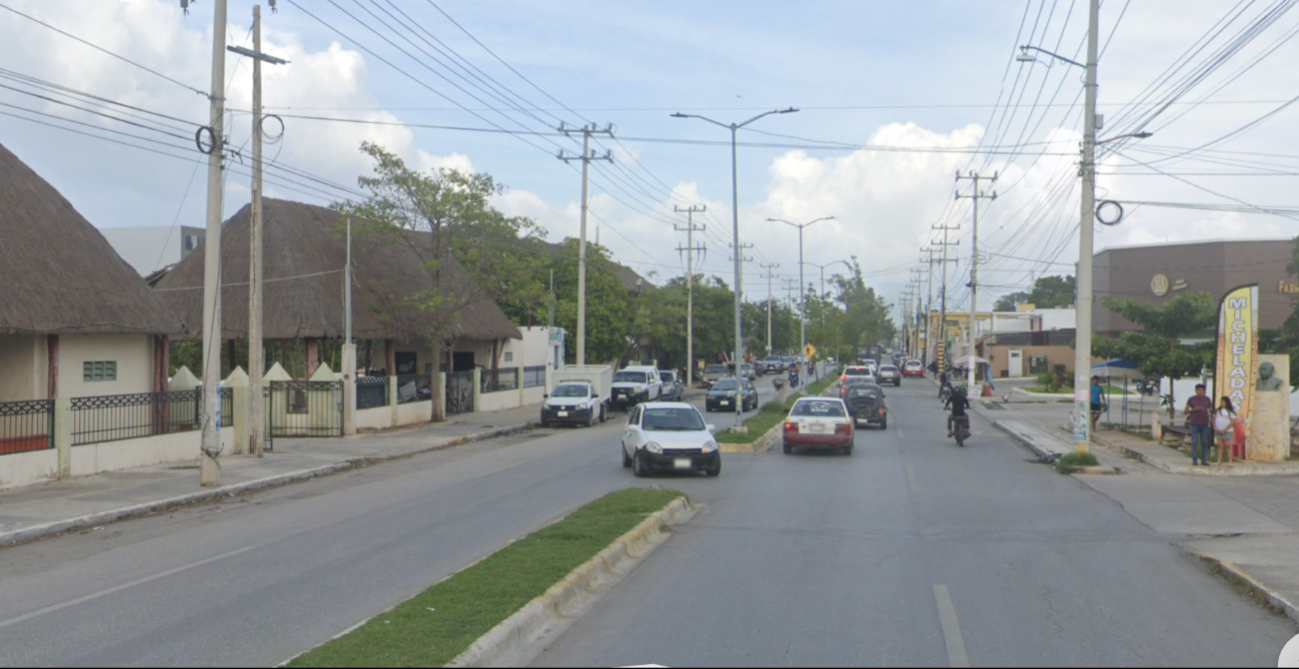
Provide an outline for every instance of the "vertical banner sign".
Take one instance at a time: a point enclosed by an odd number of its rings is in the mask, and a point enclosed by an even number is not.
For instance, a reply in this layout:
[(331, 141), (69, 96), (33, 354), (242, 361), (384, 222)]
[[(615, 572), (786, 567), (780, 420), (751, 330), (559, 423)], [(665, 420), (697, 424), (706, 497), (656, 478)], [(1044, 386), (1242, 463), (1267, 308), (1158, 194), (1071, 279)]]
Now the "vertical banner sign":
[(1233, 289), (1225, 294), (1220, 307), (1214, 380), (1215, 406), (1221, 397), (1229, 397), (1238, 415), (1247, 418), (1246, 427), (1248, 431), (1255, 388), (1258, 363), (1258, 335), (1257, 324), (1258, 302), (1258, 283)]

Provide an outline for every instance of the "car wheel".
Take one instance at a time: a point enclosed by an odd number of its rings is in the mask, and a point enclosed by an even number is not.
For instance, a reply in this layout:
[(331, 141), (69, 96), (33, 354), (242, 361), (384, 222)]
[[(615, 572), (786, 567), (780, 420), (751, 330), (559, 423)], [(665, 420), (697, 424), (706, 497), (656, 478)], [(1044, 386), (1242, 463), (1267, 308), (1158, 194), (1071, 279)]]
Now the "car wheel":
[(886, 418), (881, 422), (880, 427), (882, 429), (887, 429), (887, 418)]
[(854, 447), (852, 445), (842, 448), (842, 454), (845, 456), (851, 456), (853, 453)]
[(631, 468), (633, 463), (632, 459), (627, 455), (626, 451), (624, 446), (620, 444), (620, 449), (622, 456), (622, 462), (624, 468)]
[(792, 454), (793, 450), (792, 446), (788, 443), (786, 441), (783, 445), (783, 452), (787, 455)]
[(585, 427), (590, 428), (594, 425), (597, 419), (593, 410), (589, 415), (585, 423)]
[(632, 467), (634, 475), (641, 478), (648, 476), (648, 467), (644, 461), (643, 453), (638, 449), (634, 455), (632, 460)]
[(721, 458), (717, 457), (715, 460), (714, 466), (710, 468), (705, 471), (706, 475), (710, 477), (716, 477), (720, 475), (722, 466), (721, 463)]
[(601, 404), (599, 412), (599, 420), (602, 424), (607, 421), (606, 408)]

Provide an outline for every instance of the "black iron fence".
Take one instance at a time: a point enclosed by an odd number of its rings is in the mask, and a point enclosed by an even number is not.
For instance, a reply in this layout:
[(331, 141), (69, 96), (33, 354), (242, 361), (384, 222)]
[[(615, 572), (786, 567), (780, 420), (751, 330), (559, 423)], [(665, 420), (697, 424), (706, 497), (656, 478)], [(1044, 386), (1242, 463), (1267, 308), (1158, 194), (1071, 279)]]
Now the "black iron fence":
[(431, 374), (406, 374), (397, 376), (397, 404), (406, 404), (419, 401), (431, 400), (432, 396), (431, 379)]
[(474, 411), (474, 391), (473, 370), (447, 373), (446, 408), (448, 414), (459, 414), (470, 413)]
[(498, 368), (494, 369), (481, 369), (481, 393), (490, 393), (515, 390), (519, 390), (519, 368)]
[(264, 393), (268, 400), (266, 410), (266, 429), (272, 440), (276, 437), (321, 436), (335, 436), (342, 435), (343, 381), (273, 381), (265, 388)]
[(44, 450), (54, 448), (54, 400), (31, 400), (26, 401), (0, 402), (0, 455)]
[[(202, 389), (190, 390), (112, 395), (72, 398), (70, 404), (73, 424), (71, 445), (76, 446), (137, 438), (202, 429)], [(221, 393), (221, 411), (220, 424), (224, 427), (233, 426), (233, 388), (222, 388)]]
[(523, 388), (529, 388), (536, 387), (545, 385), (545, 372), (546, 368), (543, 364), (542, 366), (536, 366), (524, 367), (522, 371), (523, 381)]
[(388, 383), (388, 377), (384, 376), (373, 377), (365, 376), (358, 376), (356, 380), (356, 406), (357, 410), (380, 407), (389, 406)]

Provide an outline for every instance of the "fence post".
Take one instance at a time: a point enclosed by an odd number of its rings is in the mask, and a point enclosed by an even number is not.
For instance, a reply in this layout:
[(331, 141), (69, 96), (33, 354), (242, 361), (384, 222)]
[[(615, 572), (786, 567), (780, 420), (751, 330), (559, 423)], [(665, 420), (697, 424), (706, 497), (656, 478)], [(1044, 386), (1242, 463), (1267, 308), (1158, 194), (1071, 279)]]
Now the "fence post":
[(438, 373), (438, 382), (440, 386), (440, 395), (443, 405), (441, 414), (444, 421), (448, 415), (447, 408), (448, 404), (447, 389), (447, 373), (439, 371)]
[(519, 397), (519, 404), (520, 408), (526, 404), (525, 397), (525, 376), (524, 371), (526, 368), (522, 366), (516, 367), (516, 379)]
[(342, 351), (343, 411), (342, 416), (342, 429), (343, 435), (356, 435), (356, 393), (357, 389), (356, 382), (356, 345), (353, 343), (343, 344)]
[(395, 374), (387, 377), (387, 387), (388, 401), (391, 412), (391, 416), (390, 427), (397, 427), (399, 423), (398, 400), (398, 378)]
[(71, 409), (71, 398), (55, 398), (54, 411), (54, 439), (58, 462), (58, 480), (71, 479), (72, 473), (73, 413)]
[(472, 387), (474, 412), (481, 412), (481, 396), (482, 368), (474, 367), (472, 374)]
[(236, 367), (223, 382), (221, 386), (232, 388), (233, 403), (232, 423), (235, 435), (234, 445), (232, 449), (232, 455), (244, 455), (250, 452), (249, 434), (250, 386), (249, 377), (240, 367)]

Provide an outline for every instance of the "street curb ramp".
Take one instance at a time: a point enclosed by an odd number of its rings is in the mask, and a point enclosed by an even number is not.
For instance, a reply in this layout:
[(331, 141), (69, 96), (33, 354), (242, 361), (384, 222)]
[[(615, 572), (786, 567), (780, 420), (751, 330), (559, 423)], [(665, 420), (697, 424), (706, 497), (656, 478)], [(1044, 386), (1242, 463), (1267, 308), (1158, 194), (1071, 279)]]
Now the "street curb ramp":
[(123, 507), (6, 532), (0, 533), (0, 549), (54, 535), (100, 526), (119, 521), (151, 515), (170, 508), (230, 498), (245, 493), (267, 489), (331, 474), (369, 464), (405, 458), (425, 453), (448, 449), (468, 443), (510, 434), (530, 428), (530, 422), (463, 436), (429, 448), (381, 457), (357, 458), (311, 468), (289, 472), (172, 497)]
[(450, 667), (505, 667), (526, 665), (557, 639), (601, 597), (670, 536), (671, 527), (689, 521), (697, 511), (684, 497), (678, 497), (661, 510), (654, 513), (546, 591), (490, 630), (445, 666)]

